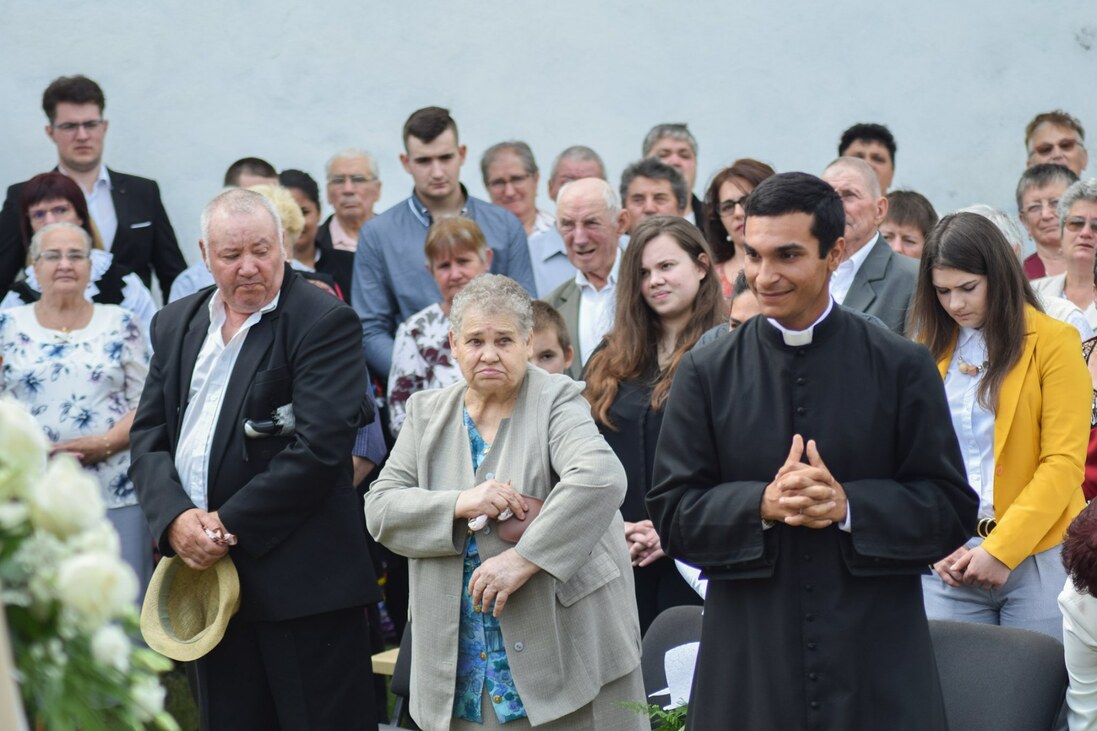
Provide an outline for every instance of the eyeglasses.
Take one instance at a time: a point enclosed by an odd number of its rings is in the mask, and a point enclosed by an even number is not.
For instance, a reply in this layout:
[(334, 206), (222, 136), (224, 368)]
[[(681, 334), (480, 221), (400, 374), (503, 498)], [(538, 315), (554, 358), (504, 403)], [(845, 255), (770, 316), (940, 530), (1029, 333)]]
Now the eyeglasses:
[(514, 188), (532, 177), (532, 173), (512, 176), (508, 178), (498, 178), (487, 182), (487, 187), (494, 192), (502, 192), (508, 184)]
[(72, 212), (74, 208), (69, 204), (66, 203), (57, 205), (47, 209), (38, 209), (30, 210), (28, 214), (30, 219), (35, 222), (44, 222), (50, 214), (56, 218), (61, 218)]
[(730, 199), (720, 202), (718, 209), (719, 216), (730, 216), (734, 214), (736, 206), (741, 206), (745, 209), (745, 202), (748, 196), (744, 196), (738, 199)]
[(335, 186), (342, 186), (349, 181), (355, 186), (362, 186), (377, 181), (377, 177), (369, 177), (361, 175), (337, 175), (328, 178), (328, 184)]
[(1045, 208), (1049, 208), (1054, 212), (1057, 208), (1059, 203), (1059, 199), (1044, 200), (1035, 201), (1023, 209), (1025, 215), (1031, 218), (1036, 218), (1040, 216)]
[(1030, 157), (1035, 155), (1048, 156), (1054, 153), (1056, 147), (1065, 154), (1069, 154), (1077, 147), (1085, 148), (1081, 141), (1074, 139), (1061, 140), (1057, 143), (1045, 143), (1033, 148)]
[(106, 120), (101, 119), (78, 122), (68, 122), (55, 125), (52, 125), (53, 129), (65, 133), (74, 133), (81, 128), (88, 133), (92, 133), (97, 131), (106, 124)]
[(86, 252), (73, 250), (73, 251), (62, 252), (58, 250), (50, 250), (41, 253), (36, 257), (36, 261), (41, 260), (47, 263), (54, 264), (58, 263), (63, 259), (74, 264), (78, 264), (88, 260), (90, 255)]
[(1097, 235), (1097, 218), (1091, 219), (1086, 219), (1082, 217), (1070, 217), (1064, 223), (1065, 229), (1074, 233), (1078, 233), (1083, 231), (1087, 224), (1091, 233)]

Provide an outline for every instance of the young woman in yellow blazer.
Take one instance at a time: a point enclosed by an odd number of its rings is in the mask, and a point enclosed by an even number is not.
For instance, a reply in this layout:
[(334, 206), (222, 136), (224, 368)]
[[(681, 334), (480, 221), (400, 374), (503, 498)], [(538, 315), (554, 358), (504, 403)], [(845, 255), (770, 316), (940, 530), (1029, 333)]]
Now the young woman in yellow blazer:
[(970, 486), (980, 495), (978, 534), (937, 565), (923, 581), (927, 614), (931, 619), (947, 619), (1013, 626), (1042, 632), (1062, 640), (1061, 617), (1055, 600), (1066, 579), (1059, 553), (1065, 529), (1084, 505), (1081, 486), (1088, 439), (1092, 389), (1076, 329), (1044, 315), (1009, 245), (994, 224), (975, 213), (958, 213), (943, 218), (928, 238), (921, 261), (911, 325), (916, 338), (928, 347), (939, 364)]

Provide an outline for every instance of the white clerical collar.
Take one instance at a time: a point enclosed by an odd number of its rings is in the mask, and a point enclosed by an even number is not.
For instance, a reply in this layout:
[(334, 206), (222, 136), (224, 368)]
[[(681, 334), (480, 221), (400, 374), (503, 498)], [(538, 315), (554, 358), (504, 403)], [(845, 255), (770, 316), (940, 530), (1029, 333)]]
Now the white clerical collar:
[(770, 318), (766, 318), (768, 322), (782, 333), (783, 340), (786, 345), (796, 347), (812, 344), (814, 328), (830, 314), (833, 308), (834, 302), (833, 298), (828, 298), (828, 304), (826, 308), (819, 318), (806, 329), (798, 331), (791, 330), (783, 326), (774, 319)]

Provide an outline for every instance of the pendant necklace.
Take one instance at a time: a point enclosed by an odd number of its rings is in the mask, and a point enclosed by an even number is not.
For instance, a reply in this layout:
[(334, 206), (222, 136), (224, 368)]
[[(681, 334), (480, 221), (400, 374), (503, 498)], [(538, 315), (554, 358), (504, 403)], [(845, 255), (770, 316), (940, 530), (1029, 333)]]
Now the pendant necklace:
[(969, 376), (979, 376), (988, 366), (990, 361), (984, 360), (981, 364), (977, 365), (969, 362), (964, 359), (962, 355), (958, 354), (959, 365), (958, 369), (960, 373)]

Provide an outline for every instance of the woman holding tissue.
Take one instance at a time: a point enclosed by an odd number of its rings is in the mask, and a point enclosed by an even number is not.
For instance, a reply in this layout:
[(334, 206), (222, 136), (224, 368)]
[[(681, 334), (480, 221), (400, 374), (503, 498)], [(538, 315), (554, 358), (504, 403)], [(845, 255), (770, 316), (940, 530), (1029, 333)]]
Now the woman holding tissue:
[[(413, 394), (408, 401), (405, 423), (385, 468), (364, 499), (368, 528), (377, 541), (410, 559), (412, 647), (410, 714), (423, 729), (647, 729), (645, 716), (622, 707), (621, 701), (644, 701), (639, 663), (640, 641), (629, 560), (619, 508), (625, 491), (625, 478), (618, 460), (598, 432), (578, 383), (528, 365), (533, 313), (528, 295), (518, 284), (503, 276), (483, 274), (468, 284), (454, 300), (450, 314), (450, 342), (465, 381), (446, 388)], [(539, 515), (526, 516), (543, 501)], [(508, 509), (515, 517), (498, 521)]]

